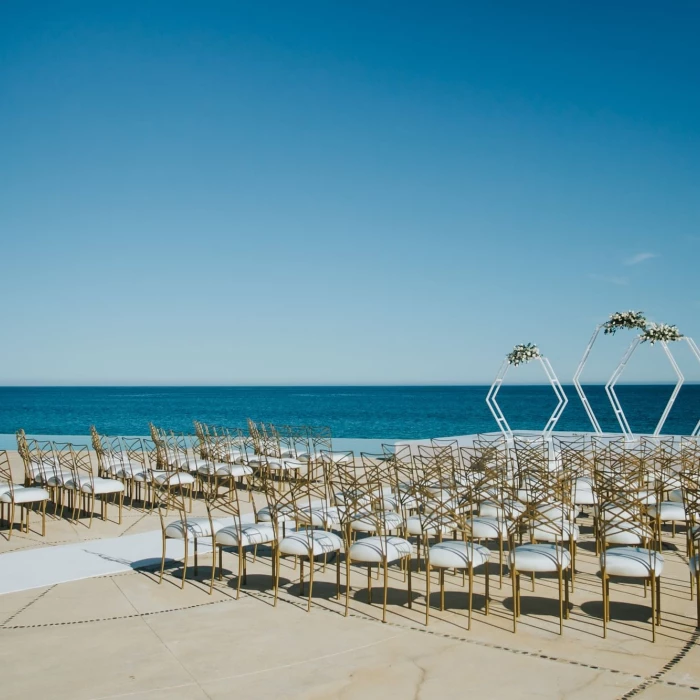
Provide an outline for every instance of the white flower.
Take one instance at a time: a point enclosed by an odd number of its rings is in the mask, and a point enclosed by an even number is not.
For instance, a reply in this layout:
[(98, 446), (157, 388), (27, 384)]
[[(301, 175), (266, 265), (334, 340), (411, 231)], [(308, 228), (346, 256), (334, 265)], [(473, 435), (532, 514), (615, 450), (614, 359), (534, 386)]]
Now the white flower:
[(509, 364), (516, 366), (520, 364), (526, 363), (534, 359), (541, 357), (541, 352), (535, 345), (531, 343), (516, 345), (513, 350), (508, 354), (506, 358)]
[(641, 335), (641, 342), (649, 341), (652, 346), (655, 342), (672, 342), (680, 340), (683, 336), (675, 325), (659, 324), (651, 323)]
[(638, 329), (645, 330), (647, 326), (646, 319), (641, 311), (630, 311), (624, 312), (618, 312), (611, 314), (609, 319), (603, 326), (605, 334), (613, 334), (620, 329)]

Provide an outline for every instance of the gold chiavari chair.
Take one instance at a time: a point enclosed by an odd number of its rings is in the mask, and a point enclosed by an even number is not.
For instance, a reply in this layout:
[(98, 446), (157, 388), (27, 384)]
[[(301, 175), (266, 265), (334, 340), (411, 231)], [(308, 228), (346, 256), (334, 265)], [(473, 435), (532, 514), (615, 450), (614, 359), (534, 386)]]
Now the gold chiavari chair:
[(32, 470), (32, 464), (30, 456), (30, 452), (25, 432), (23, 429), (19, 429), (16, 433), (16, 439), (18, 448), (18, 452), (22, 460), (25, 474), (23, 486), (27, 487), (31, 486), (35, 480)]
[(20, 508), (20, 533), (24, 522), (24, 531), (28, 534), (30, 523), (30, 513), (34, 505), (39, 504), (42, 521), (41, 535), (46, 536), (46, 505), (49, 498), (49, 492), (42, 487), (14, 485), (8, 452), (0, 450), (0, 504), (3, 508), (0, 512), (0, 519), (4, 519), (4, 507), (8, 506), (8, 515), (7, 519), (9, 524), (8, 540), (11, 538), (15, 523), (16, 507)]
[[(276, 533), (272, 522), (262, 523), (245, 523), (242, 519), (238, 490), (234, 482), (229, 482), (226, 489), (222, 491), (218, 486), (208, 485), (206, 503), (212, 537), (212, 574), (209, 593), (213, 592), (214, 579), (217, 571), (217, 552), (218, 554), (218, 579), (223, 581), (223, 548), (231, 548), (237, 553), (238, 567), (236, 583), (236, 599), (240, 597), (241, 583), (246, 584), (247, 572), (247, 557), (246, 548), (253, 547), (256, 554), (258, 545), (269, 544), (274, 548)], [(233, 522), (220, 527), (222, 517)], [(275, 556), (271, 557), (272, 574), (274, 578)]]
[[(575, 542), (575, 526), (567, 491), (557, 486), (557, 482), (550, 479), (547, 469), (540, 469), (536, 472), (527, 471), (517, 495), (524, 509), (518, 517), (513, 519), (509, 536), (511, 543), (509, 558), (513, 595), (513, 631), (517, 631), (517, 619), (521, 613), (521, 596), (520, 577), (522, 573), (530, 573), (533, 581), (536, 573), (556, 574), (558, 579), (559, 621), (559, 633), (563, 634), (563, 620), (569, 618), (569, 589), (568, 580), (571, 572), (573, 559), (571, 551), (572, 540)], [(525, 532), (528, 542), (513, 544), (516, 537), (521, 538)], [(518, 460), (520, 469), (522, 453), (518, 453)]]
[[(654, 502), (649, 505), (647, 509), (648, 515), (654, 520), (657, 539), (657, 546), (661, 550), (663, 533), (662, 526), (667, 523), (671, 523), (672, 537), (676, 536), (676, 528), (678, 524), (686, 525), (687, 519), (681, 492), (680, 503), (677, 495), (681, 488), (681, 473), (683, 469), (682, 451), (671, 442), (665, 442), (649, 452), (645, 459), (646, 464), (650, 463), (653, 480), (650, 484), (654, 487), (655, 495)], [(690, 557), (690, 549), (686, 552)]]
[(204, 438), (207, 442), (202, 453), (207, 455), (197, 470), (201, 480), (213, 479), (215, 489), (221, 484), (228, 484), (233, 487), (237, 479), (247, 483), (250, 500), (253, 489), (252, 479), (254, 472), (254, 468), (241, 462), (241, 455), (233, 440), (224, 434), (215, 438), (211, 437)]
[(45, 488), (49, 493), (51, 501), (58, 507), (62, 507), (64, 486), (66, 481), (72, 477), (70, 466), (62, 466), (53, 444), (51, 441), (39, 441), (30, 438), (27, 442), (30, 465), (30, 469), (32, 476), (32, 484)]
[(318, 528), (315, 524), (320, 516), (324, 519), (328, 512), (321, 509), (319, 517), (319, 506), (323, 509), (323, 504), (327, 503), (327, 493), (322, 481), (315, 481), (303, 476), (290, 482), (285, 489), (283, 482), (270, 478), (270, 471), (263, 467), (263, 489), (266, 497), (269, 522), (273, 528), (275, 545), (273, 554), (274, 588), (274, 606), (278, 603), (281, 557), (292, 556), (300, 562), (300, 595), (304, 595), (304, 560), (309, 562), (309, 579), (307, 605), (307, 611), (311, 610), (315, 565), (315, 558), (323, 556), (325, 565), (328, 554), (336, 554), (336, 596), (340, 596), (340, 553), (343, 549), (343, 540), (335, 533), (325, 527)]
[[(222, 520), (210, 518), (211, 515), (194, 517), (188, 514), (187, 498), (183, 490), (173, 488), (167, 483), (158, 487), (155, 498), (157, 505), (162, 535), (162, 553), (159, 580), (159, 585), (163, 582), (167, 553), (167, 541), (172, 540), (182, 542), (184, 547), (181, 588), (184, 589), (187, 576), (190, 544), (193, 544), (194, 564), (194, 575), (198, 576), (198, 545), (200, 538), (211, 542), (212, 537), (220, 529), (229, 524)], [(173, 513), (176, 519), (170, 519)]]
[[(424, 483), (418, 482), (415, 494), (420, 504), (419, 511), (423, 531), (438, 540), (426, 550), (426, 613), (425, 624), (429, 625), (431, 573), (434, 568), (439, 571), (439, 588), (440, 610), (445, 611), (445, 574), (447, 570), (467, 572), (469, 584), (467, 596), (468, 620), (468, 629), (471, 629), (473, 603), (474, 569), (484, 566), (485, 580), (485, 614), (489, 612), (489, 577), (488, 564), (491, 553), (488, 548), (476, 542), (473, 530), (474, 509), (473, 505), (475, 497), (469, 484), (446, 483), (443, 488), (436, 490), (431, 486), (436, 476), (427, 473)], [(451, 533), (453, 538), (443, 538)]]
[(660, 624), (661, 577), (665, 560), (654, 545), (654, 529), (647, 514), (648, 502), (645, 491), (640, 489), (639, 474), (636, 469), (625, 470), (621, 469), (605, 470), (597, 467), (601, 464), (597, 461), (595, 475), (598, 509), (601, 515), (597, 529), (598, 547), (600, 554), (600, 568), (603, 596), (603, 637), (607, 636), (607, 625), (610, 620), (610, 577), (618, 577), (642, 579), (646, 590), (648, 584), (651, 588), (652, 641), (656, 639), (656, 626)]
[[(396, 529), (396, 511), (387, 510), (383, 494), (381, 473), (370, 465), (361, 470), (349, 469), (347, 462), (324, 456), (324, 460), (331, 473), (330, 479), (336, 494), (342, 494), (341, 523), (346, 549), (346, 588), (345, 615), (349, 615), (349, 597), (351, 585), (351, 564), (355, 562), (367, 566), (368, 603), (372, 604), (371, 570), (374, 565), (383, 570), (383, 598), (382, 621), (386, 623), (386, 614), (388, 590), (388, 569), (390, 564), (398, 561), (403, 571), (405, 581), (408, 573), (408, 606), (412, 608), (411, 575), (411, 565), (412, 546), (405, 538), (389, 534)], [(373, 533), (368, 536), (355, 539), (356, 532)]]
[(463, 472), (458, 482), (468, 488), (471, 510), (469, 524), (471, 535), (480, 544), (484, 541), (496, 541), (498, 545), (499, 563), (499, 588), (502, 588), (505, 546), (508, 542), (514, 501), (508, 480), (507, 465), (502, 452), (496, 451), (491, 447), (467, 447), (461, 447)]
[(72, 520), (77, 522), (78, 512), (81, 508), (81, 499), (83, 510), (87, 509), (90, 515), (88, 528), (92, 524), (97, 497), (100, 497), (101, 516), (103, 520), (107, 520), (107, 497), (112, 495), (118, 506), (118, 524), (122, 523), (122, 515), (124, 490), (124, 484), (117, 479), (98, 477), (94, 475), (94, 468), (89, 448), (85, 446), (78, 446), (70, 444), (56, 445), (55, 448), (62, 466), (69, 466), (72, 476), (63, 484), (63, 488), (72, 495)]
[(697, 596), (697, 627), (700, 628), (700, 557), (698, 549), (698, 542), (700, 538), (700, 469), (696, 468), (685, 470), (680, 475), (683, 504), (687, 519), (687, 545), (690, 580), (690, 592), (692, 601), (695, 592)]
[(189, 506), (188, 511), (192, 512), (193, 496), (197, 481), (197, 477), (188, 470), (175, 464), (177, 436), (166, 434), (164, 440), (153, 441), (148, 439), (141, 439), (139, 452), (148, 470), (144, 473), (148, 476), (147, 497), (153, 510), (155, 498), (159, 489), (166, 485), (171, 489), (178, 489), (188, 497)]

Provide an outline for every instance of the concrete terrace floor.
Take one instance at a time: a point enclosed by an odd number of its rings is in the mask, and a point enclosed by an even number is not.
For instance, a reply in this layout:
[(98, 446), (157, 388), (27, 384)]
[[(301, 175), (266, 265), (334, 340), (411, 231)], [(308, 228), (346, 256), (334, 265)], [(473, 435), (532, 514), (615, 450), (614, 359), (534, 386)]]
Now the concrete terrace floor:
[[(306, 598), (299, 596), (299, 569), (292, 560), (284, 560), (278, 606), (273, 607), (268, 549), (260, 548), (255, 564), (249, 558), (248, 581), (237, 601), (235, 595), (236, 556), (224, 554), (225, 577), (209, 596), (210, 555), (201, 557), (198, 577), (191, 571), (183, 591), (179, 588), (180, 562), (169, 560), (162, 586), (151, 569), (75, 581), (0, 596), (0, 698), (48, 697), (75, 700), (106, 698), (379, 698), (392, 697), (437, 698), (490, 697), (700, 699), (700, 634), (696, 630), (695, 603), (690, 601), (684, 535), (667, 536), (662, 602), (663, 620), (652, 645), (648, 602), (641, 585), (615, 582), (611, 585), (613, 619), (603, 640), (601, 590), (588, 519), (583, 519), (571, 618), (559, 637), (555, 579), (538, 577), (534, 593), (526, 576), (522, 581), (522, 616), (513, 635), (510, 579), (499, 589), (495, 556), (491, 564), (491, 605), (489, 617), (483, 615), (484, 576), (476, 574), (472, 629), (467, 632), (466, 593), (461, 576), (447, 576), (446, 612), (440, 612), (436, 583), (432, 584), (430, 625), (425, 627), (425, 572), (413, 572), (413, 610), (406, 606), (406, 585), (398, 568), (390, 571), (388, 624), (381, 624), (381, 581), (373, 579), (373, 606), (367, 603), (366, 572), (354, 567), (349, 617), (344, 617), (344, 597), (335, 600), (335, 566), (331, 561), (324, 574), (317, 564), (312, 611), (306, 613)], [(48, 518), (47, 537), (15, 531), (10, 542), (0, 538), (0, 577), (6, 552), (56, 546), (89, 539), (122, 537), (160, 529), (157, 515), (136, 509), (125, 512), (123, 525), (95, 520), (92, 528)]]

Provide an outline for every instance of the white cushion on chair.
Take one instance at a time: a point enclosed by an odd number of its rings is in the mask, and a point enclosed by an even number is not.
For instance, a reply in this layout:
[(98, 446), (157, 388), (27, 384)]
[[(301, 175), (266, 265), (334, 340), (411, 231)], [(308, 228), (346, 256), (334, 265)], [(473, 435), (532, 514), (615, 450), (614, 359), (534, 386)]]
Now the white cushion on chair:
[(683, 503), (682, 489), (678, 488), (679, 489), (673, 489), (669, 494), (669, 501), (676, 503)]
[(116, 466), (109, 471), (119, 478), (136, 478), (140, 476), (148, 475), (150, 469), (143, 464), (138, 462), (128, 462), (124, 464)]
[(609, 575), (647, 578), (653, 570), (657, 577), (661, 575), (665, 561), (661, 554), (653, 550), (636, 547), (621, 547), (609, 549), (600, 556), (600, 568), (604, 568)]
[(352, 561), (357, 561), (367, 563), (375, 563), (384, 562), (384, 554), (388, 563), (412, 554), (412, 546), (408, 541), (402, 538), (393, 536), (373, 536), (358, 540), (350, 547), (349, 556)]
[(512, 500), (507, 500), (502, 503), (491, 501), (484, 501), (480, 504), (479, 511), (479, 516), (490, 517), (512, 517), (513, 514), (520, 515), (525, 512), (525, 506), (520, 502)]
[(473, 518), (471, 523), (472, 537), (475, 539), (498, 539), (499, 535), (503, 538), (507, 538), (510, 522), (496, 517), (477, 516)]
[(564, 569), (569, 567), (571, 563), (571, 556), (568, 550), (560, 546), (552, 544), (526, 544), (517, 546), (510, 552), (509, 557), (510, 566), (518, 571), (531, 572), (548, 572), (557, 571), (559, 567)]
[(490, 550), (484, 546), (471, 542), (467, 542), (459, 540), (448, 540), (431, 546), (428, 553), (428, 561), (431, 566), (439, 568), (454, 568), (459, 569), (468, 567), (470, 562), (476, 567), (481, 565), (488, 561), (490, 557)]
[(343, 541), (339, 536), (332, 532), (314, 529), (312, 530), (302, 530), (291, 533), (282, 539), (279, 544), (279, 549), (282, 554), (300, 556), (315, 556), (329, 553), (340, 550), (343, 545)]
[[(414, 536), (426, 535), (435, 536), (438, 532), (438, 527), (436, 522), (427, 516), (414, 515), (407, 518), (406, 523), (406, 530), (408, 534)], [(448, 525), (443, 523), (441, 529), (443, 534), (448, 534), (451, 530)]]
[(339, 507), (326, 507), (321, 506), (303, 510), (303, 518), (300, 516), (301, 521), (314, 527), (329, 528), (339, 527), (341, 520), (341, 511)]
[(157, 484), (169, 484), (190, 485), (195, 483), (195, 477), (191, 473), (178, 471), (178, 472), (164, 470), (152, 471), (152, 475)]
[(113, 479), (94, 477), (92, 483), (88, 477), (80, 476), (77, 481), (73, 478), (66, 481), (65, 486), (70, 489), (76, 490), (78, 489), (85, 493), (92, 493), (94, 488), (94, 494), (102, 494), (124, 492), (124, 483)]
[[(195, 537), (204, 537), (212, 535), (212, 525), (208, 517), (196, 517), (194, 518), (187, 518), (186, 522), (188, 535), (188, 539), (192, 539)], [(185, 522), (181, 519), (170, 523), (166, 526), (165, 533), (166, 538), (180, 539), (184, 539)], [(216, 533), (228, 524), (216, 518), (213, 522), (214, 532)]]
[(648, 512), (651, 517), (656, 518), (658, 511), (661, 521), (668, 521), (685, 522), (686, 518), (685, 510), (682, 503), (671, 501), (664, 501), (659, 504), (653, 505), (648, 508)]
[(268, 458), (266, 464), (271, 470), (279, 470), (296, 471), (305, 466), (304, 462), (295, 459), (285, 458)]
[(562, 541), (567, 542), (571, 539), (578, 542), (579, 534), (579, 527), (568, 521), (563, 521), (549, 522), (544, 521), (540, 522), (535, 522), (532, 532), (532, 539), (543, 542), (551, 542)]
[(623, 545), (637, 545), (641, 544), (643, 539), (650, 539), (653, 533), (650, 528), (642, 525), (628, 522), (613, 522), (606, 525), (604, 533), (606, 542), (610, 544)]
[(384, 520), (386, 530), (400, 529), (403, 525), (403, 520), (401, 514), (391, 511), (383, 512), (383, 517), (378, 515), (376, 519), (370, 515), (353, 520), (350, 524), (351, 529), (362, 532), (377, 532), (377, 521)]
[(271, 523), (250, 523), (248, 524), (243, 524), (240, 529), (235, 525), (231, 525), (224, 527), (216, 532), (216, 543), (226, 546), (246, 546), (266, 543), (274, 541), (275, 537), (274, 529)]
[(7, 503), (27, 503), (48, 500), (49, 496), (48, 492), (45, 489), (37, 487), (32, 487), (14, 486), (14, 499), (8, 488), (8, 490), (0, 495), (0, 502)]

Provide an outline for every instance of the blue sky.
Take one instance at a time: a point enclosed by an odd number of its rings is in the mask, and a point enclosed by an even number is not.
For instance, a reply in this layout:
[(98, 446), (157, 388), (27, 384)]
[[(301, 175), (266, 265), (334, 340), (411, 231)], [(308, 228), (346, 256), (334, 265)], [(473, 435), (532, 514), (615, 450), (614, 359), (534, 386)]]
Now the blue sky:
[[(0, 384), (135, 384), (488, 383), (514, 343), (535, 341), (550, 358), (562, 381), (569, 382), (593, 328), (613, 311), (637, 308), (700, 339), (700, 44), (697, 40), (700, 12), (696, 3), (564, 3), (202, 2), (10, 2), (0, 6), (0, 217), (2, 321)], [(633, 359), (625, 380), (663, 381), (672, 377), (659, 348), (644, 347)], [(630, 336), (600, 340), (583, 379), (607, 380)], [(688, 379), (700, 380), (700, 368), (680, 347), (679, 359)], [(513, 379), (539, 381), (535, 367), (513, 372)]]

